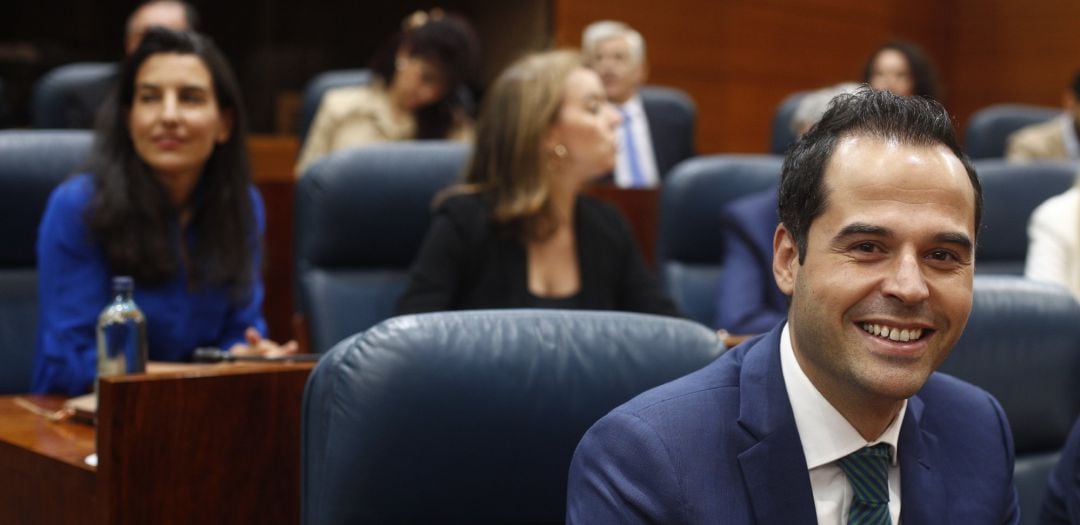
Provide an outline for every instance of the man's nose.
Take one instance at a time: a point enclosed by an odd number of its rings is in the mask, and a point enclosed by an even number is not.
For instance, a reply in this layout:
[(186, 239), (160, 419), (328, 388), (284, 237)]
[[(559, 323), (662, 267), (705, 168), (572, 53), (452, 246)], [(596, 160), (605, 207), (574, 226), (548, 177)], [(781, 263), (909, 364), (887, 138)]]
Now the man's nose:
[(885, 280), (883, 286), (883, 293), (887, 296), (894, 297), (905, 304), (914, 304), (926, 300), (929, 295), (929, 289), (925, 279), (918, 255), (914, 253), (903, 253), (898, 257)]

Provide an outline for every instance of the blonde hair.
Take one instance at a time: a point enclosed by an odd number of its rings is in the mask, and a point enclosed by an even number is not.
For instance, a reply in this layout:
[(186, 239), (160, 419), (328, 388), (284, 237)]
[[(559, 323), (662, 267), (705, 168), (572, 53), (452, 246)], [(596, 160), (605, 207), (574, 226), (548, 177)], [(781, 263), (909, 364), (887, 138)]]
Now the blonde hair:
[(483, 192), (489, 196), (493, 221), (510, 227), (519, 236), (532, 240), (544, 239), (555, 230), (550, 207), (550, 166), (556, 153), (543, 149), (544, 136), (557, 119), (564, 99), (566, 81), (573, 71), (584, 66), (580, 54), (575, 51), (562, 50), (531, 54), (518, 60), (501, 74), (487, 94), (477, 122), (474, 152), (464, 178), (464, 186), (457, 187), (450, 193)]

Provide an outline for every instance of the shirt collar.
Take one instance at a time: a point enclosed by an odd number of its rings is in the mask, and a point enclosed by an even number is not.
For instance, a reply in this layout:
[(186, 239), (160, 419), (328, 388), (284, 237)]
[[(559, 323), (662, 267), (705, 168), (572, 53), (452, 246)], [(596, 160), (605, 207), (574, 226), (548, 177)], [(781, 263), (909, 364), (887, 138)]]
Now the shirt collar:
[(864, 447), (884, 443), (890, 445), (892, 466), (897, 465), (897, 446), (900, 428), (907, 408), (907, 400), (904, 401), (897, 415), (877, 440), (867, 442), (852, 426), (824, 397), (811, 382), (798, 363), (790, 340), (789, 325), (785, 322), (780, 341), (781, 364), (784, 381), (807, 464), (808, 470), (836, 461)]
[(636, 93), (624, 103), (618, 106), (619, 111), (629, 113), (633, 117), (638, 117), (644, 113), (643, 105), (640, 96)]

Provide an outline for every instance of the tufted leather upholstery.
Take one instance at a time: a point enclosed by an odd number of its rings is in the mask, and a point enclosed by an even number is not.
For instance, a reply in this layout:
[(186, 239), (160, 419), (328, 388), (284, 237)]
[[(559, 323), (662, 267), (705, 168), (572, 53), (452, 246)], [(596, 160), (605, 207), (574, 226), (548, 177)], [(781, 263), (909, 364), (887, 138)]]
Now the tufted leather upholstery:
[(999, 158), (1004, 157), (1008, 136), (1023, 127), (1052, 119), (1061, 113), (1061, 109), (1049, 107), (1017, 104), (1001, 104), (988, 106), (974, 113), (967, 124), (965, 140), (965, 151), (972, 159)]
[(801, 101), (810, 91), (799, 91), (786, 96), (777, 107), (772, 119), (771, 128), (770, 152), (779, 155), (784, 155), (787, 151), (797, 140), (795, 133), (791, 128), (794, 115)]
[(88, 62), (64, 65), (52, 70), (38, 80), (33, 89), (31, 104), (31, 122), (33, 127), (39, 129), (93, 129), (98, 109), (107, 97), (118, 73), (117, 64)]
[(1034, 523), (1049, 473), (1072, 425), (1080, 411), (1080, 325), (1080, 306), (1066, 288), (1013, 276), (980, 276), (975, 279), (974, 304), (965, 332), (952, 353), (938, 369), (986, 389), (999, 400), (1009, 419), (1015, 439), (1017, 484), (1025, 523)]
[(304, 398), (302, 422), (302, 514), (304, 524), (357, 523), (563, 523), (567, 472), (576, 443), (595, 420), (640, 392), (700, 368), (720, 354), (723, 346), (710, 329), (684, 320), (642, 314), (553, 310), (505, 310), (431, 313), (394, 318), (338, 344), (321, 361), (309, 379)]
[(661, 278), (666, 288), (681, 311), (691, 318), (709, 326), (714, 321), (717, 286), (722, 265), (724, 249), (721, 243), (721, 213), (724, 205), (741, 196), (775, 187), (779, 179), (783, 157), (770, 155), (713, 155), (693, 158), (678, 165), (663, 185), (661, 196), (658, 256)]
[(974, 163), (983, 189), (984, 205), (983, 222), (978, 241), (976, 271), (980, 274), (1023, 274), (1028, 242), (1027, 227), (1031, 214), (1037, 206), (1049, 198), (1065, 191), (1072, 186), (1078, 167), (1076, 163), (1057, 162), (1012, 164), (999, 160), (984, 160)]
[(407, 282), (407, 273), (428, 227), (433, 196), (440, 190), (457, 181), (469, 154), (468, 146), (435, 140), (374, 145), (332, 153), (313, 164), (299, 181), (296, 188), (295, 229), (299, 307), (308, 316), (313, 351), (324, 351), (347, 335), (363, 330), (390, 316)]
[(304, 87), (298, 120), (298, 135), (302, 144), (317, 113), (323, 96), (328, 90), (341, 87), (363, 85), (370, 83), (372, 79), (372, 72), (367, 69), (342, 69), (322, 72), (309, 81)]
[(84, 164), (90, 149), (92, 138), (90, 131), (0, 131), (0, 240), (0, 312), (0, 393), (21, 393), (29, 390), (37, 320), (37, 283), (35, 247), (39, 222), (52, 189)]

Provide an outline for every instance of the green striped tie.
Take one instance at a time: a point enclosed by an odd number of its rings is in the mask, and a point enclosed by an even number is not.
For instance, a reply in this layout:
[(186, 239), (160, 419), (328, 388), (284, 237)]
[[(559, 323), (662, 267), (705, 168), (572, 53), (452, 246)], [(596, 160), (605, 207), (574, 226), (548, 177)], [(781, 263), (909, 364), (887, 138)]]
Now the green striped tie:
[(854, 495), (849, 511), (848, 525), (891, 525), (888, 505), (889, 501), (888, 472), (890, 461), (890, 450), (889, 445), (882, 443), (871, 447), (865, 447), (841, 459), (839, 465), (846, 475), (852, 487)]

